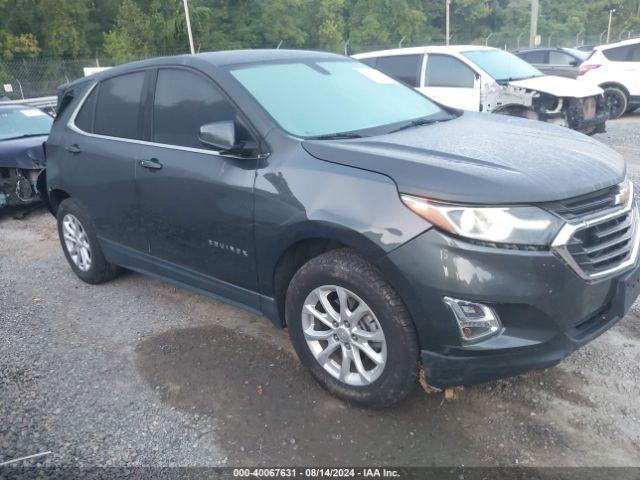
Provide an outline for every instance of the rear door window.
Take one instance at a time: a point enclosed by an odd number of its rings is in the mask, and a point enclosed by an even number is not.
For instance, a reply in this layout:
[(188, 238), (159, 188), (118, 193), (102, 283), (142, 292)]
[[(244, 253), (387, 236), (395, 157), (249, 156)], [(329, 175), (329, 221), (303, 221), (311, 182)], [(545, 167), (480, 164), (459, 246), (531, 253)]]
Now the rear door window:
[(371, 58), (366, 58), (360, 59), (360, 63), (361, 62), (371, 67), (376, 68), (377, 57), (369, 57)]
[(629, 61), (631, 46), (624, 46), (620, 47), (612, 48), (603, 50), (603, 53), (606, 58), (611, 61)]
[(390, 56), (378, 57), (375, 67), (388, 75), (416, 88), (419, 84), (420, 69), (423, 55), (398, 55), (396, 56)]
[(178, 69), (159, 69), (158, 74), (153, 110), (152, 141), (164, 144), (197, 148), (210, 148), (199, 141), (199, 132), (201, 126), (209, 123), (228, 120), (235, 121), (236, 117), (235, 110), (220, 91), (209, 81), (202, 76), (190, 71)]
[(425, 87), (471, 88), (473, 88), (476, 76), (472, 69), (456, 58), (447, 55), (429, 54), (427, 64)]
[(116, 77), (104, 81), (100, 84), (96, 104), (96, 112), (94, 124), (94, 133), (107, 136), (131, 139), (141, 139), (140, 120), (142, 108), (142, 95), (144, 83), (145, 72), (137, 72)]
[(544, 64), (549, 63), (547, 60), (547, 52), (542, 50), (537, 51), (533, 51), (519, 54), (517, 55), (529, 63), (536, 64)]

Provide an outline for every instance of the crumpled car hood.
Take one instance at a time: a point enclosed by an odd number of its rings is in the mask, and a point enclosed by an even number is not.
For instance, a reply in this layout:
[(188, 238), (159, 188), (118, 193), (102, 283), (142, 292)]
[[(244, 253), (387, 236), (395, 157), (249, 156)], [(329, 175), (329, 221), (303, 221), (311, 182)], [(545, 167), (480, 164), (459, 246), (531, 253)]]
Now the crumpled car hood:
[(45, 157), (42, 145), (46, 140), (48, 136), (43, 136), (29, 137), (10, 140), (0, 140), (0, 167), (27, 169), (40, 169), (45, 167)]
[(305, 140), (302, 145), (311, 155), (323, 160), (381, 173), (393, 179), (401, 192), (454, 203), (512, 204), (546, 202), (564, 199), (592, 192), (622, 182), (626, 172), (625, 162), (619, 154), (591, 138), (566, 128), (507, 116), (465, 112), (460, 118), (427, 126), (412, 128), (391, 134), (350, 140)]
[(596, 85), (591, 84), (564, 77), (552, 76), (541, 76), (528, 79), (508, 82), (510, 85), (550, 94), (558, 97), (583, 98), (599, 95), (603, 93), (602, 89)]

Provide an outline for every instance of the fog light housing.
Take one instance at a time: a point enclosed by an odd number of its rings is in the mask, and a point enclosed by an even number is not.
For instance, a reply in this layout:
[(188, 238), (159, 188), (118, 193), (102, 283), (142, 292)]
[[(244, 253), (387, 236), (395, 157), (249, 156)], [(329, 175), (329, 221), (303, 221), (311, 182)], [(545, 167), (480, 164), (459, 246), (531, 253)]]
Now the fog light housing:
[(501, 332), (502, 326), (497, 314), (487, 305), (449, 297), (444, 297), (443, 300), (451, 309), (458, 324), (461, 337), (463, 341), (473, 341), (493, 335)]

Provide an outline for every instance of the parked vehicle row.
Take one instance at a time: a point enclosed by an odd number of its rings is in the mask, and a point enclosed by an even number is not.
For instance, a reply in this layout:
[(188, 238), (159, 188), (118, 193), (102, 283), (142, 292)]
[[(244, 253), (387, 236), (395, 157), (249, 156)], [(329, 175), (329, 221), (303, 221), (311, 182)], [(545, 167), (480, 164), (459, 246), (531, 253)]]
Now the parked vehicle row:
[(553, 75), (574, 76), (581, 82), (585, 84), (596, 85), (603, 89), (606, 106), (610, 118), (617, 118), (640, 107), (640, 39), (636, 38), (615, 43), (590, 48), (587, 55), (575, 49), (559, 48), (540, 48), (516, 51), (516, 55), (530, 63), (545, 73)]
[[(400, 400), (416, 386), (420, 364), (429, 383), (439, 388), (476, 383), (553, 365), (615, 324), (627, 312), (640, 290), (638, 211), (623, 159), (607, 147), (574, 131), (524, 119), (465, 111), (443, 105), (459, 96), (474, 110), (491, 111), (510, 105), (575, 128), (597, 126), (596, 90), (550, 92), (539, 72), (514, 56), (483, 48), (453, 50), (421, 49), (362, 57), (380, 71), (346, 57), (327, 53), (278, 50), (223, 52), (162, 58), (127, 64), (63, 86), (59, 93), (58, 115), (46, 144), (48, 204), (57, 218), (61, 247), (74, 273), (92, 285), (114, 278), (122, 267), (158, 277), (265, 315), (276, 325), (287, 328), (299, 359), (325, 388), (341, 398), (364, 405), (384, 406)], [(383, 73), (389, 66), (411, 88)], [(572, 108), (581, 111), (579, 120), (565, 112)], [(413, 88), (420, 89), (444, 103), (438, 104)]]
[(494, 48), (474, 46), (449, 46), (445, 47), (421, 47), (381, 51), (354, 55), (355, 58), (417, 89), (438, 102), (451, 107), (472, 111), (503, 114), (544, 121), (571, 128), (589, 134), (604, 131), (608, 116), (602, 90), (597, 86), (579, 83), (572, 79), (546, 76), (538, 70), (513, 54)]

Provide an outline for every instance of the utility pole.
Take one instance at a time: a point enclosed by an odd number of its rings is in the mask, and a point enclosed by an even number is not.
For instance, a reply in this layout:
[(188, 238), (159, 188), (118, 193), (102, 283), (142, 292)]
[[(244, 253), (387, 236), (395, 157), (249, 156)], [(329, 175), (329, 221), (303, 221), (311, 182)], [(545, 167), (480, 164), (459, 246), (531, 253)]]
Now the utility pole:
[(188, 0), (183, 0), (185, 15), (188, 34), (190, 49), (191, 54), (195, 53), (193, 38), (192, 34), (190, 18), (188, 6)]
[(607, 34), (607, 39), (606, 43), (608, 44), (610, 42), (610, 38), (612, 19), (612, 17), (613, 13), (617, 10), (613, 9), (610, 9), (609, 12), (609, 16)]
[(448, 46), (450, 43), (450, 8), (451, 0), (445, 0), (446, 4), (446, 45)]
[(535, 42), (536, 44), (537, 32), (538, 15), (539, 5), (539, 0), (531, 0), (531, 9), (530, 32), (530, 48), (536, 47)]

